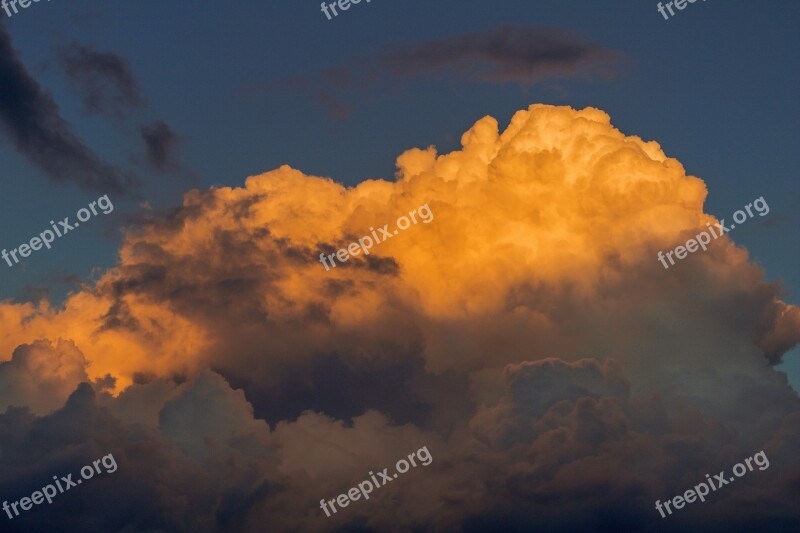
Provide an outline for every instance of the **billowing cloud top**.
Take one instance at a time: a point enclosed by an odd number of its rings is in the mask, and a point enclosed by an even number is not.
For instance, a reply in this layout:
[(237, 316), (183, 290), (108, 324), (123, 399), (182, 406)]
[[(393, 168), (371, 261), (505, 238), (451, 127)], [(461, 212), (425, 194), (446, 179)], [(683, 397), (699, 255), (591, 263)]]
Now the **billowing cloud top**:
[[(57, 391), (60, 403), (86, 374), (99, 394), (37, 421), (11, 410), (0, 419), (0, 426), (44, 424), (75, 410), (76, 423), (99, 424), (97, 410), (114, 420), (89, 436), (129, 450), (130, 469), (144, 459), (133, 452), (146, 432), (149, 451), (176, 471), (170, 486), (146, 504), (164, 509), (148, 527), (181, 527), (190, 519), (199, 528), (254, 528), (266, 518), (278, 529), (318, 530), (350, 524), (380, 529), (417, 526), (435, 530), (547, 525), (582, 527), (604, 520), (611, 528), (638, 529), (661, 517), (651, 509), (656, 498), (666, 499), (763, 448), (783, 466), (765, 471), (697, 510), (671, 517), (675, 523), (748, 524), (752, 516), (735, 512), (740, 501), (759, 502), (763, 520), (784, 523), (793, 519), (778, 487), (797, 484), (800, 400), (770, 364), (800, 340), (800, 310), (779, 300), (779, 291), (727, 236), (665, 271), (655, 253), (675, 246), (717, 221), (702, 210), (707, 188), (656, 144), (619, 132), (601, 110), (534, 105), (517, 113), (502, 133), (493, 117), (482, 118), (462, 137), (463, 149), (439, 156), (433, 148), (408, 150), (398, 158), (396, 181), (370, 180), (351, 188), (286, 167), (248, 178), (244, 187), (188, 192), (180, 209), (151, 215), (127, 230), (118, 265), (57, 309), (41, 305), (0, 303), (0, 352), (14, 358), (0, 368), (0, 385), (19, 375), (30, 376), (38, 354), (47, 352), (79, 366), (67, 372), (45, 365), (23, 385), (0, 390), (4, 405), (28, 405), (39, 416), (58, 406), (38, 398), (44, 382)], [(318, 509), (319, 497), (334, 497), (367, 475), (427, 444), (435, 462), (382, 490), (386, 492), (328, 519)], [(418, 224), (328, 272), (318, 262), (319, 252), (332, 252), (425, 203), (436, 216), (430, 224)], [(185, 482), (192, 484), (191, 498), (218, 502), (192, 516), (166, 496)], [(131, 487), (108, 490), (145, 491), (155, 481), (139, 478)]]

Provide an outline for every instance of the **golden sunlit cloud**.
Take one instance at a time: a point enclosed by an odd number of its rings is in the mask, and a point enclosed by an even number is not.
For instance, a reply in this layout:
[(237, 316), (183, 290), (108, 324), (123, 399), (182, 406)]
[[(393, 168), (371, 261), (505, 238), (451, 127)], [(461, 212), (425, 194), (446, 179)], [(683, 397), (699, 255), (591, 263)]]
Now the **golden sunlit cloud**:
[[(285, 166), (247, 179), (244, 186), (188, 191), (179, 209), (150, 214), (126, 230), (117, 265), (56, 306), (0, 302), (0, 406), (18, 406), (0, 417), (5, 457), (27, 457), (44, 434), (55, 443), (46, 459), (55, 463), (88, 441), (115, 450), (129, 503), (153, 493), (166, 529), (258, 531), (267, 521), (274, 530), (316, 531), (350, 527), (443, 531), (463, 530), (472, 517), (534, 516), (537, 528), (580, 530), (597, 519), (597, 509), (616, 509), (638, 526), (658, 495), (675, 494), (714, 465), (726, 466), (763, 448), (780, 468), (763, 472), (770, 482), (738, 488), (735, 497), (704, 508), (709, 520), (722, 524), (746, 501), (779, 519), (793, 508), (791, 491), (780, 490), (799, 479), (800, 399), (773, 365), (800, 339), (800, 308), (781, 302), (781, 292), (727, 235), (665, 271), (655, 255), (687, 240), (717, 220), (703, 211), (707, 187), (654, 143), (620, 133), (601, 110), (535, 105), (517, 113), (502, 133), (493, 117), (484, 117), (462, 136), (462, 149), (440, 156), (433, 147), (410, 149), (398, 157), (396, 180), (369, 180), (351, 188)], [(436, 458), (428, 468), (413, 470), (363, 504), (328, 518), (318, 509), (321, 495), (334, 495), (422, 445)], [(344, 248), (367, 232), (427, 204), (435, 218), (416, 225), (327, 272), (318, 255)], [(551, 503), (555, 497), (569, 502), (570, 517)]]
[[(10, 303), (0, 305), (4, 326), (0, 348), (7, 355), (20, 345), (42, 339), (70, 338), (85, 356), (89, 378), (117, 377), (117, 392), (132, 384), (137, 376), (168, 377), (192, 375), (202, 369), (252, 364), (256, 373), (267, 371), (276, 382), (282, 373), (321, 352), (334, 350), (349, 360), (378, 357), (380, 344), (407, 345), (409, 334), (421, 340), (428, 369), (463, 368), (477, 370), (519, 361), (521, 354), (536, 358), (543, 342), (578, 355), (582, 351), (555, 314), (526, 300), (538, 290), (543, 303), (568, 286), (571, 299), (587, 299), (586, 311), (598, 302), (600, 287), (631, 275), (655, 293), (681, 275), (655, 268), (654, 252), (717, 220), (702, 211), (707, 189), (699, 178), (687, 175), (680, 162), (665, 155), (658, 144), (620, 133), (601, 110), (535, 105), (516, 114), (501, 134), (495, 119), (485, 116), (462, 136), (462, 150), (438, 156), (434, 148), (409, 150), (398, 157), (397, 181), (370, 180), (351, 188), (286, 167), (248, 178), (243, 188), (217, 188), (186, 193), (182, 209), (173, 217), (156, 217), (127, 231), (118, 264), (93, 285), (68, 298), (63, 309)], [(337, 249), (357, 239), (365, 230), (426, 203), (437, 216), (432, 224), (420, 225), (327, 273), (316, 260), (320, 249)], [(691, 258), (695, 271), (710, 272), (734, 286), (759, 284), (760, 273), (726, 237), (715, 242), (708, 252)], [(766, 341), (784, 349), (798, 340), (799, 311), (776, 300), (767, 302), (775, 322), (768, 330), (782, 338)], [(453, 339), (448, 328), (484, 320), (494, 323)], [(260, 352), (239, 349), (242, 343), (258, 342), (266, 332), (274, 333)], [(356, 335), (367, 344), (352, 352), (347, 336)], [(621, 306), (634, 306), (637, 297), (622, 297)]]

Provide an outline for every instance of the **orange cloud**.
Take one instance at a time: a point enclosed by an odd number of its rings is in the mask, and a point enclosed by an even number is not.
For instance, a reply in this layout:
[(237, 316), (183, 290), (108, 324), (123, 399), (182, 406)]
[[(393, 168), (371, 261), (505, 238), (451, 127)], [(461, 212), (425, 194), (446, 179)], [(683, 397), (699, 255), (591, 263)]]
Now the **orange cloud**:
[[(219, 368), (275, 384), (322, 353), (338, 353), (345, 361), (397, 358), (396, 352), (420, 346), (428, 369), (479, 371), (552, 355), (554, 349), (577, 361), (590, 346), (617, 351), (622, 359), (637, 359), (624, 332), (599, 329), (603, 316), (624, 317), (658, 316), (661, 310), (682, 306), (664, 289), (683, 276), (714, 277), (707, 288), (709, 299), (730, 291), (752, 291), (755, 306), (768, 312), (753, 312), (752, 319), (762, 321), (752, 331), (762, 345), (784, 349), (800, 339), (799, 311), (759, 288), (761, 274), (726, 236), (716, 241), (707, 253), (694, 255), (681, 272), (664, 272), (654, 259), (656, 251), (717, 220), (702, 211), (707, 189), (699, 178), (687, 175), (678, 161), (665, 155), (657, 143), (620, 133), (601, 110), (535, 105), (516, 114), (502, 134), (495, 119), (485, 116), (462, 136), (463, 149), (439, 156), (433, 148), (409, 150), (399, 156), (397, 181), (369, 180), (351, 188), (286, 167), (248, 178), (243, 187), (190, 191), (176, 214), (155, 216), (127, 230), (118, 266), (66, 301), (64, 309), (9, 303), (0, 304), (5, 329), (0, 338), (2, 353), (10, 354), (19, 344), (65, 336), (74, 341), (88, 361), (87, 373), (92, 380), (112, 373), (120, 391), (142, 377), (185, 377), (206, 368)], [(340, 248), (376, 227), (427, 202), (436, 216), (433, 223), (418, 226), (327, 273), (318, 263), (319, 250)]]
[[(117, 265), (67, 299), (63, 307), (0, 302), (0, 349), (10, 361), (0, 364), (0, 403), (30, 407), (34, 414), (12, 409), (0, 416), (0, 435), (5, 436), (0, 471), (13, 473), (13, 492), (24, 493), (47, 464), (60, 465), (65, 453), (83, 465), (92, 449), (113, 445), (123, 479), (110, 497), (129, 516), (148, 516), (142, 527), (176, 530), (258, 530), (267, 521), (274, 529), (311, 531), (356, 528), (454, 531), (515, 516), (532, 528), (581, 530), (598, 521), (597, 509), (620, 518), (618, 529), (643, 530), (657, 517), (651, 502), (763, 448), (780, 468), (769, 469), (760, 484), (746, 485), (703, 510), (714, 524), (740, 526), (736, 512), (746, 503), (777, 524), (793, 520), (790, 484), (797, 481), (800, 401), (773, 364), (800, 339), (800, 310), (779, 300), (781, 292), (726, 235), (666, 271), (655, 256), (717, 221), (702, 210), (707, 188), (656, 144), (619, 132), (601, 110), (536, 105), (517, 113), (502, 133), (493, 117), (482, 118), (462, 137), (463, 149), (440, 156), (432, 146), (399, 155), (397, 180), (370, 180), (351, 188), (286, 167), (248, 178), (243, 186), (187, 192), (179, 209), (151, 215), (127, 229)], [(327, 521), (318, 509), (319, 497), (331, 497), (422, 445), (430, 448), (435, 461)], [(425, 203), (436, 215), (430, 224), (419, 224), (328, 272), (319, 264), (319, 252), (338, 249)], [(106, 373), (116, 378), (115, 396), (108, 395)], [(86, 514), (103, 505), (85, 504)]]

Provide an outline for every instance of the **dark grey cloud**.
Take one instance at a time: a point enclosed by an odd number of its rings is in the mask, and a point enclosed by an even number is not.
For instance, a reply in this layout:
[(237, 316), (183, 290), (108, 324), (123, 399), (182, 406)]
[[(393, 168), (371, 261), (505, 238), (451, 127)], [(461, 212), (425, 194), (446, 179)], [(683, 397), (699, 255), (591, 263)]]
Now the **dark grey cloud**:
[(83, 100), (85, 112), (89, 114), (107, 114), (115, 116), (121, 116), (136, 108), (142, 107), (144, 103), (138, 85), (127, 60), (114, 53), (97, 51), (88, 46), (73, 41), (58, 51), (59, 59), (64, 70), (73, 87)]
[[(417, 531), (644, 531), (666, 526), (683, 531), (749, 531), (759, 522), (765, 531), (790, 530), (799, 526), (794, 504), (800, 467), (795, 451), (800, 442), (798, 400), (778, 406), (769, 433), (751, 434), (673, 399), (657, 395), (636, 399), (629, 395), (623, 368), (591, 359), (573, 363), (551, 359), (508, 366), (505, 373), (505, 391), (497, 404), (480, 406), (471, 421), (471, 431), (445, 438), (410, 425), (398, 425), (374, 410), (343, 421), (310, 411), (270, 427), (254, 416), (247, 397), (215, 372), (203, 372), (181, 385), (160, 379), (131, 387), (116, 399), (85, 383), (79, 384), (62, 408), (41, 417), (16, 406), (0, 415), (0, 494), (11, 503), (49, 483), (51, 476), (78, 472), (81, 466), (112, 452), (119, 470), (99, 475), (10, 521), (2, 514), (5, 531), (51, 531), (55, 523), (86, 531), (260, 531), (259, 524), (269, 523), (273, 531), (388, 531), (399, 526)], [(434, 459), (429, 467), (417, 468), (327, 520), (317, 506), (321, 497), (332, 498), (384, 466), (425, 445)], [(698, 483), (764, 448), (771, 468), (755, 471), (665, 519), (660, 518), (653, 504), (683, 492)], [(536, 389), (543, 384), (548, 389), (540, 398)]]
[(329, 110), (329, 112), (334, 118), (341, 119), (349, 118), (352, 114), (352, 107), (343, 103), (329, 91), (323, 90), (317, 94), (317, 101), (324, 107)]
[(12, 300), (16, 303), (28, 302), (37, 303), (43, 300), (49, 300), (51, 292), (50, 288), (42, 286), (35, 286), (27, 285), (22, 288), (20, 293)]
[(180, 170), (180, 164), (178, 158), (178, 151), (181, 138), (171, 128), (171, 127), (162, 121), (157, 120), (139, 129), (141, 136), (146, 146), (147, 161), (154, 169), (161, 173), (176, 172)]
[(589, 42), (574, 34), (561, 29), (542, 27), (502, 26), (487, 31), (458, 35), (411, 45), (392, 45), (377, 58), (377, 64), (399, 76), (413, 76), (439, 70), (450, 71), (478, 81), (501, 82), (514, 82), (522, 84), (530, 84), (552, 76), (572, 76), (582, 72), (589, 72), (600, 67), (608, 66), (621, 59), (621, 54)]
[(52, 98), (28, 72), (13, 48), (10, 37), (4, 25), (0, 24), (0, 111), (0, 125), (11, 140), (15, 148), (51, 180), (60, 183), (73, 183), (82, 188), (107, 193), (121, 194), (131, 189), (134, 184), (134, 178), (122, 174), (91, 151), (72, 131), (71, 127), (61, 116), (58, 107)]
[[(333, 118), (346, 119), (352, 114), (352, 109), (343, 99), (357, 88), (428, 75), (449, 75), (474, 82), (491, 83), (516, 83), (523, 86), (529, 86), (550, 78), (579, 76), (613, 76), (619, 63), (623, 62), (624, 54), (593, 43), (572, 32), (560, 28), (529, 26), (501, 26), (484, 31), (450, 36), (445, 38), (415, 43), (392, 43), (370, 57), (359, 58), (339, 68), (330, 69), (317, 76), (302, 76), (276, 81), (268, 87), (290, 90), (308, 90)], [(335, 88), (348, 91), (342, 95), (337, 94)]]
[[(116, 471), (102, 473), (54, 497), (52, 504), (42, 503), (10, 519), (2, 513), (3, 531), (43, 532), (48, 531), (212, 531), (214, 502), (217, 497), (206, 472), (165, 441), (152, 429), (124, 424), (107, 409), (98, 405), (98, 395), (88, 383), (82, 383), (74, 392), (63, 407), (47, 416), (37, 418), (24, 409), (13, 408), (0, 415), (0, 435), (3, 439), (3, 452), (0, 456), (0, 491), (2, 499), (14, 502), (53, 482), (52, 477), (72, 475), (72, 480), (80, 479), (80, 468), (111, 453), (117, 465)], [(165, 500), (171, 494), (181, 494), (187, 505), (180, 511)]]
[[(530, 531), (658, 531), (662, 527), (683, 531), (749, 531), (759, 522), (768, 531), (799, 525), (798, 516), (785, 506), (792, 497), (778, 488), (797, 483), (800, 465), (791, 450), (800, 436), (797, 425), (800, 401), (785, 388), (764, 387), (751, 397), (742, 396), (735, 401), (737, 409), (746, 409), (756, 396), (773, 397), (774, 418), (754, 432), (752, 423), (759, 415), (753, 412), (750, 420), (724, 420), (668, 395), (654, 394), (638, 398), (628, 394), (626, 372), (616, 364), (589, 359), (570, 364), (555, 358), (507, 366), (505, 374), (506, 392), (497, 404), (479, 409), (470, 426), (484, 446), (473, 449), (475, 463), (485, 465), (483, 481), (490, 488), (479, 501), (471, 502), (465, 493), (456, 508), (471, 504), (476, 515), (467, 531), (486, 531), (517, 515)], [(719, 488), (704, 502), (696, 502), (662, 519), (653, 504), (674, 497), (722, 470), (729, 474), (733, 465), (763, 449), (772, 464), (767, 470), (756, 469), (731, 485)], [(742, 506), (756, 505), (761, 511), (756, 515), (742, 510)]]

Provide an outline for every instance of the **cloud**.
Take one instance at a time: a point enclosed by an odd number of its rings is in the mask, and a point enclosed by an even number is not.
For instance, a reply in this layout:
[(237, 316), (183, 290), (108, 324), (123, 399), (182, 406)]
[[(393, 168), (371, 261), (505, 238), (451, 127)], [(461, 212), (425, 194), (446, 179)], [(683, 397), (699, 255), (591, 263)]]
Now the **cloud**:
[(252, 406), (247, 401), (242, 390), (233, 391), (225, 380), (217, 374), (204, 371), (189, 383), (182, 385), (173, 397), (164, 404), (159, 416), (159, 426), (162, 433), (178, 444), (185, 452), (202, 457), (212, 452), (216, 446), (235, 446), (254, 438), (257, 445), (256, 449), (263, 448), (269, 438), (269, 428), (265, 422), (254, 420)]
[(65, 400), (80, 383), (87, 380), (86, 369), (87, 363), (82, 353), (72, 342), (58, 339), (54, 347), (50, 342), (43, 340), (21, 345), (14, 350), (11, 360), (0, 364), (0, 411), (10, 406), (29, 407), (34, 413), (45, 414), (62, 406)]
[[(603, 367), (597, 360), (584, 360), (576, 364), (550, 360), (507, 367), (504, 394), (497, 405), (481, 407), (473, 420), (473, 428), (485, 446), (472, 451), (474, 463), (479, 466), (483, 489), (461, 494), (439, 517), (455, 516), (458, 524), (464, 507), (474, 510), (470, 521), (481, 530), (490, 530), (493, 525), (512, 522), (521, 527), (545, 530), (595, 530), (602, 531), (641, 530), (665, 523), (654, 509), (655, 500), (668, 500), (724, 469), (729, 476), (732, 466), (764, 448), (768, 455), (784, 457), (800, 435), (796, 426), (787, 436), (783, 430), (798, 419), (797, 398), (784, 398), (779, 409), (781, 422), (771, 427), (775, 438), (763, 440), (766, 432), (743, 434), (724, 422), (686, 403), (658, 394), (642, 397), (627, 395), (622, 380), (628, 379), (616, 365)], [(791, 458), (785, 471), (756, 470), (748, 474), (748, 482), (722, 488), (704, 503), (697, 502), (668, 517), (671, 527), (699, 532), (716, 526), (743, 532), (759, 523), (769, 528), (798, 521), (781, 510), (792, 496), (774, 490), (773, 484), (794, 483), (800, 473), (800, 462)], [(744, 502), (757, 502), (764, 513), (741, 512)], [(543, 384), (546, 406), (538, 392)]]
[(17, 150), (42, 171), (50, 180), (60, 183), (73, 183), (84, 189), (120, 194), (129, 190), (134, 184), (133, 177), (121, 175), (116, 169), (99, 158), (75, 136), (67, 122), (62, 118), (54, 101), (29, 74), (13, 49), (10, 37), (4, 24), (0, 24), (0, 81), (4, 88), (0, 96), (0, 123)]
[(157, 120), (150, 124), (143, 126), (140, 131), (141, 136), (146, 146), (147, 162), (156, 170), (161, 173), (174, 172), (179, 171), (181, 166), (178, 160), (178, 150), (181, 138), (163, 121)]
[[(209, 473), (151, 428), (127, 425), (115, 418), (108, 409), (98, 405), (98, 395), (85, 383), (78, 387), (61, 409), (45, 417), (36, 417), (15, 408), (0, 416), (0, 434), (3, 438), (3, 453), (0, 458), (0, 491), (10, 503), (34, 492), (52, 481), (52, 476), (72, 476), (72, 480), (80, 479), (80, 468), (111, 453), (119, 467), (112, 473), (102, 473), (55, 497), (51, 505), (39, 505), (10, 520), (3, 514), (4, 531), (42, 531), (64, 528), (66, 524), (80, 524), (81, 529), (99, 531), (156, 531), (173, 530), (212, 531), (214, 522), (213, 511), (215, 496)], [(171, 495), (180, 495), (176, 501)]]
[(551, 358), (532, 362), (524, 362), (517, 365), (509, 365), (505, 370), (505, 377), (507, 384), (507, 397), (501, 402), (481, 415), (491, 417), (494, 428), (502, 428), (498, 441), (487, 435), (486, 440), (495, 447), (508, 446), (510, 442), (529, 442), (538, 432), (529, 422), (540, 419), (556, 403), (562, 401), (575, 401), (581, 398), (596, 398), (602, 396), (627, 398), (629, 386), (616, 365), (607, 360), (603, 367), (595, 359), (586, 359), (568, 363), (556, 358)]
[(352, 114), (352, 107), (339, 101), (337, 97), (333, 95), (331, 91), (321, 90), (317, 96), (317, 101), (324, 107), (328, 109), (332, 117), (339, 119), (344, 119), (349, 118)]
[(553, 76), (568, 77), (610, 66), (621, 59), (621, 54), (586, 41), (580, 37), (562, 29), (542, 27), (502, 26), (487, 31), (458, 35), (411, 45), (392, 45), (377, 58), (377, 67), (387, 68), (398, 76), (415, 76), (435, 71), (448, 71), (478, 81), (505, 83), (510, 82), (529, 85)]
[[(300, 77), (276, 81), (269, 86), (292, 90), (312, 90), (317, 100), (335, 118), (348, 118), (353, 111), (344, 101), (345, 97), (360, 88), (377, 84), (395, 83), (400, 80), (425, 76), (451, 76), (479, 83), (513, 83), (526, 87), (554, 78), (612, 76), (624, 58), (623, 54), (588, 41), (572, 32), (559, 28), (531, 26), (500, 26), (485, 31), (463, 34), (417, 43), (393, 43), (383, 48), (370, 57), (356, 59), (341, 67), (326, 70), (316, 78)], [(320, 86), (329, 87), (323, 91), (317, 90)]]
[[(500, 372), (506, 364), (541, 359), (563, 351), (576, 361), (591, 347), (597, 353), (619, 353), (620, 364), (638, 366), (646, 389), (671, 376), (677, 388), (698, 387), (675, 371), (706, 350), (704, 329), (724, 331), (730, 341), (713, 341), (741, 353), (740, 344), (772, 361), (798, 341), (797, 311), (779, 300), (779, 288), (760, 282), (760, 272), (727, 237), (717, 240), (708, 252), (665, 272), (653, 254), (716, 219), (701, 212), (706, 189), (699, 179), (685, 175), (679, 163), (663, 154), (657, 144), (620, 134), (601, 111), (536, 106), (517, 114), (501, 136), (493, 119), (484, 117), (463, 137), (464, 150), (439, 156), (432, 150), (409, 150), (398, 159), (400, 178), (397, 182), (368, 181), (349, 191), (338, 184), (285, 167), (247, 180), (246, 187), (190, 192), (179, 210), (155, 215), (128, 230), (118, 267), (103, 276), (94, 288), (68, 299), (64, 311), (16, 306), (8, 311), (27, 320), (8, 330), (9, 351), (33, 334), (46, 337), (51, 322), (73, 327), (80, 347), (93, 362), (93, 377), (113, 373), (124, 388), (138, 372), (171, 379), (213, 364), (247, 383), (253, 375), (277, 386), (295, 374), (308, 376), (309, 363), (323, 368), (328, 357), (344, 362), (345, 373), (380, 372), (398, 363), (410, 369), (421, 360), (425, 373)], [(327, 273), (317, 260), (320, 248), (338, 249), (374, 226), (428, 202), (437, 222), (420, 226), (340, 268)], [(663, 335), (683, 331), (685, 348), (676, 366), (665, 346), (656, 342), (649, 348), (662, 357), (644, 365), (625, 332), (612, 325), (623, 317), (636, 323), (655, 319)], [(662, 282), (679, 285), (694, 277), (705, 280), (704, 291), (678, 296)], [(722, 268), (747, 281), (747, 290), (731, 290)], [(740, 360), (746, 373), (760, 361), (745, 354), (727, 361), (725, 368)], [(124, 346), (129, 355), (122, 364), (104, 346)], [(392, 261), (396, 269), (374, 270), (369, 263), (378, 260)], [(687, 302), (704, 303), (690, 317), (679, 311)], [(653, 300), (639, 301), (642, 293), (653, 294)]]
[[(60, 411), (38, 418), (15, 408), (0, 416), (4, 452), (0, 457), (0, 490), (15, 499), (40, 487), (54, 473), (65, 475), (110, 452), (120, 466), (116, 473), (99, 476), (53, 503), (10, 524), (12, 531), (80, 520), (103, 530), (118, 530), (124, 526), (148, 530), (251, 531), (267, 520), (275, 530), (327, 531), (358, 527), (383, 531), (398, 526), (436, 531), (459, 529), (488, 531), (515, 524), (519, 527), (573, 530), (582, 526), (604, 531), (635, 529), (662, 522), (651, 506), (656, 497), (664, 500), (744, 458), (734, 440), (751, 447), (762, 438), (751, 433), (739, 436), (691, 407), (655, 396), (637, 400), (626, 394), (621, 369), (589, 359), (571, 365), (552, 360), (508, 368), (501, 410), (484, 404), (475, 415), (481, 433), (507, 434), (508, 422), (532, 429), (497, 448), (471, 434), (455, 433), (447, 440), (412, 425), (398, 425), (374, 410), (344, 422), (310, 411), (271, 430), (252, 416), (252, 407), (216, 373), (202, 373), (181, 386), (167, 385), (168, 395), (157, 402), (161, 423), (126, 423), (114, 416), (119, 400), (97, 394), (86, 383), (78, 387)], [(777, 426), (773, 440), (762, 443), (771, 462), (783, 467), (748, 473), (748, 481), (720, 490), (697, 511), (698, 503), (669, 518), (677, 527), (701, 531), (713, 524), (745, 530), (757, 521), (768, 526), (796, 523), (790, 486), (800, 473), (795, 450), (800, 441), (797, 411)], [(414, 469), (327, 520), (318, 508), (319, 498), (330, 499), (387, 467), (425, 445), (433, 458), (431, 465)], [(548, 405), (531, 410), (526, 403), (543, 379), (551, 386)], [(758, 516), (740, 511), (746, 501), (759, 506)]]
[(60, 48), (58, 54), (62, 66), (72, 85), (83, 99), (86, 114), (108, 114), (114, 116), (123, 116), (131, 110), (142, 107), (144, 103), (138, 85), (127, 60), (112, 52), (99, 52), (89, 46), (73, 42)]
[[(503, 131), (492, 117), (481, 118), (462, 137), (462, 149), (440, 155), (434, 147), (410, 149), (398, 157), (395, 180), (368, 180), (352, 188), (285, 166), (246, 179), (243, 186), (188, 191), (175, 209), (151, 212), (127, 228), (117, 264), (55, 308), (47, 302), (0, 302), (0, 353), (13, 360), (2, 367), (8, 375), (25, 375), (31, 386), (4, 389), (4, 405), (34, 405), (35, 414), (13, 407), (0, 417), (0, 434), (20, 470), (0, 454), (2, 490), (25, 494), (56, 467), (59, 452), (84, 460), (91, 450), (118, 449), (138, 478), (110, 486), (124, 503), (113, 517), (87, 514), (80, 519), (129, 523), (141, 529), (255, 530), (266, 521), (276, 530), (396, 529), (497, 531), (513, 529), (648, 530), (664, 523), (653, 505), (764, 449), (774, 467), (754, 473), (668, 518), (679, 529), (797, 526), (793, 500), (800, 475), (800, 398), (773, 365), (800, 339), (797, 307), (781, 300), (782, 290), (727, 235), (666, 271), (657, 260), (656, 251), (669, 249), (718, 220), (703, 211), (707, 186), (654, 143), (617, 130), (603, 111), (538, 105), (517, 112)], [(424, 445), (435, 459), (328, 520), (319, 508), (319, 498), (330, 499)], [(329, 272), (318, 261), (321, 250), (336, 250), (425, 203), (435, 216), (430, 224), (419, 224)], [(68, 338), (87, 363), (62, 376), (46, 364), (39, 372), (21, 358), (37, 340)], [(52, 380), (61, 400), (69, 387), (78, 389), (60, 412), (42, 395)]]
[[(109, 52), (99, 52), (89, 46), (74, 42), (58, 49), (58, 57), (72, 87), (82, 97), (86, 114), (104, 114), (118, 118), (124, 117), (135, 110), (143, 108), (146, 104), (128, 61), (119, 55)], [(182, 138), (163, 120), (155, 120), (139, 128), (139, 134), (145, 146), (147, 164), (159, 174), (178, 173), (183, 171), (177, 155)]]

